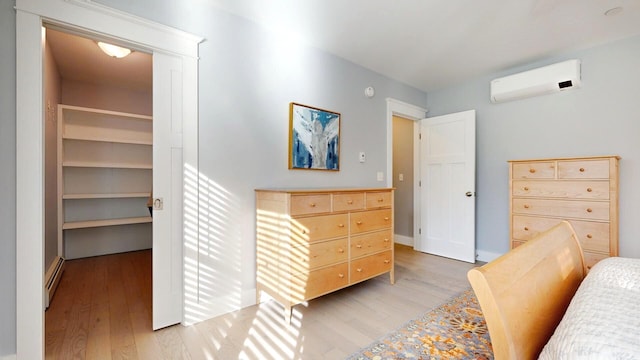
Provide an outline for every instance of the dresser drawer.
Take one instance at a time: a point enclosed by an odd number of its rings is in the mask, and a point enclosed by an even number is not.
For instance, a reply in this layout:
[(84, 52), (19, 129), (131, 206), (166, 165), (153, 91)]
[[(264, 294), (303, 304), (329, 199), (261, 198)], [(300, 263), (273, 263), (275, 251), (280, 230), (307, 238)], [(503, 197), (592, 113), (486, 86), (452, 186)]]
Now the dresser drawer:
[(586, 251), (583, 252), (586, 268), (590, 269), (599, 261), (610, 256), (606, 255), (608, 254), (597, 253)]
[(610, 174), (610, 164), (609, 160), (581, 160), (577, 161), (558, 161), (558, 178), (565, 179), (608, 179)]
[(609, 200), (609, 181), (546, 181), (524, 180), (514, 180), (512, 184), (512, 195), (519, 197), (536, 197), (559, 198), (584, 199), (590, 199)]
[(346, 237), (348, 233), (348, 214), (336, 214), (334, 215), (328, 215), (294, 218), (291, 220), (292, 244), (303, 244), (320, 240), (341, 237)]
[(385, 209), (381, 210), (375, 210), (351, 213), (350, 225), (352, 234), (384, 229), (391, 228), (392, 222), (392, 213), (390, 209)]
[(512, 179), (555, 179), (555, 164), (552, 160), (548, 162), (542, 162), (520, 163), (513, 163), (512, 172)]
[(385, 250), (389, 250), (391, 248), (392, 240), (392, 235), (390, 229), (377, 232), (354, 236), (351, 239), (351, 258), (357, 258)]
[(293, 272), (297, 272), (311, 270), (320, 267), (347, 261), (348, 257), (348, 238), (314, 243), (305, 246), (297, 246), (290, 249), (291, 268)]
[(297, 303), (325, 294), (340, 288), (345, 287), (349, 284), (348, 277), (348, 270), (349, 268), (347, 263), (343, 263), (336, 265), (309, 272), (297, 274), (291, 278), (291, 296), (293, 301)]
[(365, 200), (364, 202), (365, 197), (364, 193), (342, 193), (338, 194), (333, 194), (333, 211), (341, 211), (360, 210), (364, 209)]
[(314, 214), (323, 213), (327, 213), (331, 211), (331, 194), (307, 194), (305, 195), (291, 195), (291, 207), (290, 212), (292, 216), (299, 215)]
[[(609, 236), (610, 224), (601, 222), (592, 222), (576, 220), (569, 220), (580, 242), (583, 249), (586, 250), (609, 253)], [(559, 223), (563, 219), (526, 216), (513, 216), (512, 238), (516, 240), (529, 240)]]
[(391, 250), (385, 252), (373, 255), (352, 261), (350, 269), (351, 271), (351, 283), (355, 283), (389, 271), (390, 271), (393, 262)]
[(513, 199), (512, 208), (513, 213), (533, 215), (542, 215), (566, 218), (573, 218), (593, 220), (609, 220), (609, 202), (583, 201), (555, 200), (532, 199)]
[(391, 207), (392, 199), (391, 192), (386, 191), (384, 192), (366, 192), (366, 207), (369, 209), (374, 208), (387, 207)]

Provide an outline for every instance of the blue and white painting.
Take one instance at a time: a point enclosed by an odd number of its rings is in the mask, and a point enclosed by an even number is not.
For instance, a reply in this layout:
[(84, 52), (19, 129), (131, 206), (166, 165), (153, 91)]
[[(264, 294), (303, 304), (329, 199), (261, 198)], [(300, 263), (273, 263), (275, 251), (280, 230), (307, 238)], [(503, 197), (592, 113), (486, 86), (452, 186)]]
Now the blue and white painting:
[(339, 148), (340, 114), (291, 102), (290, 107), (290, 159), (289, 168), (296, 169), (339, 170)]

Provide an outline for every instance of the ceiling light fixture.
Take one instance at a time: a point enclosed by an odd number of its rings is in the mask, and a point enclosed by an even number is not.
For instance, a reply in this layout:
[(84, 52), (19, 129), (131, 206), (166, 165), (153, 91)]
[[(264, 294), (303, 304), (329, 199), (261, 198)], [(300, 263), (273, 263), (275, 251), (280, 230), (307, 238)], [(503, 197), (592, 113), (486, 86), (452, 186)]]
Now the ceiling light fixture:
[(102, 42), (98, 42), (97, 44), (104, 53), (112, 57), (118, 58), (122, 58), (125, 57), (131, 53), (130, 49), (111, 44)]

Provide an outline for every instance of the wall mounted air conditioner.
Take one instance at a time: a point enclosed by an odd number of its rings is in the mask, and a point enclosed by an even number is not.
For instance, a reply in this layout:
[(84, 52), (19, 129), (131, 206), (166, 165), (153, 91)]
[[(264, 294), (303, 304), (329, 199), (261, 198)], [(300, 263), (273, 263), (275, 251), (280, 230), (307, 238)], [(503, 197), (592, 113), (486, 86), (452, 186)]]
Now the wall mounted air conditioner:
[(491, 81), (491, 102), (496, 103), (562, 91), (580, 87), (581, 81), (581, 65), (580, 60), (573, 59), (508, 76), (495, 79)]

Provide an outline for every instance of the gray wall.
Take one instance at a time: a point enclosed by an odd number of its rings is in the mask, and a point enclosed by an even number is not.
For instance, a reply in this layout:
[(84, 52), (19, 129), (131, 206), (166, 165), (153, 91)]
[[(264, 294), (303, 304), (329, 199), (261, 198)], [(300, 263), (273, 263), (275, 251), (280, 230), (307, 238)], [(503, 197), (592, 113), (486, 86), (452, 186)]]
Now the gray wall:
[[(621, 256), (640, 257), (640, 243), (635, 225), (635, 208), (640, 198), (640, 188), (636, 185), (640, 176), (640, 74), (638, 70), (640, 55), (640, 36), (598, 47), (566, 54), (470, 81), (444, 90), (429, 93), (428, 101), (429, 117), (470, 109), (477, 109), (477, 247), (480, 252), (503, 253), (508, 250), (509, 229), (508, 206), (508, 169), (507, 160), (518, 159), (599, 155), (620, 155), (620, 232), (619, 243)], [(491, 79), (572, 58), (582, 59), (582, 88), (561, 93), (496, 104), (489, 103), (489, 84)]]
[(0, 290), (0, 344), (0, 356), (15, 353), (15, 332), (16, 322), (15, 281), (16, 247), (15, 240), (16, 236), (15, 227), (15, 176), (16, 172), (15, 155), (15, 120), (16, 116), (15, 69), (15, 12), (13, 8), (15, 1), (0, 1), (0, 45), (2, 49), (0, 53), (0, 170), (0, 215)]

